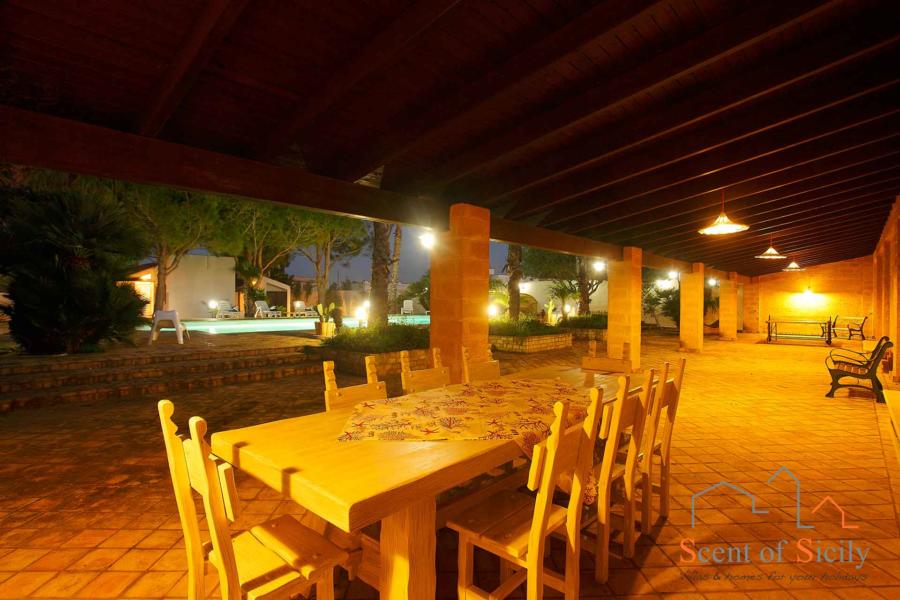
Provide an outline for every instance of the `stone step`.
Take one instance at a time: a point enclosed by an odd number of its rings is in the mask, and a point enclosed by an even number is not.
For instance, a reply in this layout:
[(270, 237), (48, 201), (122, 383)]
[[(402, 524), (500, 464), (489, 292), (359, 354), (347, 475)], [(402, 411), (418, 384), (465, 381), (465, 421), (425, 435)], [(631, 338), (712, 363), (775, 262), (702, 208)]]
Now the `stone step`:
[(30, 390), (52, 390), (62, 387), (75, 387), (85, 385), (94, 385), (115, 384), (119, 382), (129, 382), (142, 383), (152, 379), (164, 380), (184, 376), (281, 366), (290, 366), (310, 361), (304, 353), (292, 351), (251, 356), (221, 357), (216, 353), (213, 358), (201, 359), (191, 358), (190, 360), (142, 365), (118, 365), (113, 367), (86, 369), (76, 372), (69, 370), (38, 373), (21, 373), (10, 376), (0, 377), (0, 393), (24, 393)]
[(0, 361), (0, 377), (12, 376), (33, 373), (76, 371), (122, 367), (132, 367), (170, 363), (203, 361), (225, 358), (267, 356), (303, 353), (303, 346), (277, 346), (273, 347), (222, 349), (203, 349), (187, 348), (183, 350), (176, 348), (169, 352), (150, 351), (146, 353), (136, 351), (125, 354), (107, 355), (102, 354), (90, 355), (77, 355), (50, 357), (20, 357), (13, 360)]
[(171, 378), (154, 378), (103, 385), (89, 384), (44, 390), (27, 390), (22, 392), (5, 394), (0, 398), (0, 413), (15, 409), (70, 402), (82, 402), (113, 401), (118, 399), (148, 396), (160, 399), (169, 394), (215, 388), (220, 386), (267, 381), (299, 376), (321, 376), (321, 363), (316, 361), (305, 361), (290, 365), (278, 366), (271, 366), (249, 369), (235, 369), (209, 373), (189, 374)]

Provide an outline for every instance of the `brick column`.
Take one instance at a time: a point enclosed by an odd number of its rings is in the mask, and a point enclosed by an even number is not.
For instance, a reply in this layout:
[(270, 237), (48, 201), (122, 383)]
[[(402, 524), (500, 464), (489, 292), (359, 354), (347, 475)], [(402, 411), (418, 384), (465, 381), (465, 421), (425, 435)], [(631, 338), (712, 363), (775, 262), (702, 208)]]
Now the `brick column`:
[(430, 284), (430, 345), (440, 349), (443, 364), (450, 367), (452, 382), (461, 382), (461, 346), (467, 347), (471, 360), (478, 361), (487, 359), (488, 331), (487, 306), (488, 302), (490, 210), (466, 204), (455, 204), (450, 207), (450, 230), (436, 235), (436, 243), (431, 253)]
[(890, 265), (888, 273), (890, 289), (889, 293), (890, 303), (889, 311), (890, 319), (890, 328), (886, 333), (894, 343), (893, 354), (893, 382), (900, 382), (900, 218), (893, 224), (894, 234), (892, 242), (886, 247), (890, 256), (889, 261)]
[(873, 282), (873, 291), (872, 324), (873, 337), (878, 338), (882, 335), (883, 326), (882, 305), (882, 260), (880, 251), (876, 250), (873, 254), (872, 260)]
[[(640, 366), (642, 303), (642, 249), (635, 247), (624, 247), (622, 261), (610, 261), (608, 267), (608, 315), (607, 354), (610, 359), (632, 359), (632, 370), (638, 370)], [(630, 344), (630, 356), (623, 356), (624, 343)]]
[(720, 339), (727, 340), (735, 340), (737, 336), (737, 273), (733, 272), (728, 274), (728, 279), (719, 280), (719, 333)]
[(692, 273), (685, 273), (680, 275), (680, 350), (699, 353), (703, 348), (704, 314), (703, 304), (704, 296), (705, 276), (703, 263), (692, 263)]
[(743, 331), (749, 333), (757, 333), (760, 331), (759, 304), (759, 282), (758, 277), (752, 277), (749, 283), (743, 285), (744, 292), (743, 297)]

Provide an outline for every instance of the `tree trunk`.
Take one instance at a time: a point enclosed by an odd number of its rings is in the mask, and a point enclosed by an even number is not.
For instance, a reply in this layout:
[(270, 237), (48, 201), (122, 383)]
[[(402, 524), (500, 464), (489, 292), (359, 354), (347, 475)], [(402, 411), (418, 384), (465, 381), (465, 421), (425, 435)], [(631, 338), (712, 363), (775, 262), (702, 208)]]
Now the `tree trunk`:
[(390, 270), (389, 299), (389, 306), (395, 313), (399, 313), (398, 298), (399, 268), (400, 256), (402, 245), (402, 227), (398, 224), (394, 226), (394, 238)]
[(369, 326), (386, 326), (388, 322), (388, 282), (391, 256), (390, 247), (390, 225), (378, 222), (373, 222), (372, 265), (369, 322)]
[(169, 261), (168, 253), (166, 248), (160, 248), (157, 254), (157, 279), (154, 297), (154, 311), (161, 310), (167, 310), (167, 277), (169, 273), (168, 265)]
[(577, 257), (577, 285), (579, 296), (579, 300), (578, 315), (588, 315), (590, 312), (590, 283), (588, 279), (586, 262), (583, 257)]
[(513, 321), (518, 321), (520, 313), (521, 298), (520, 293), (520, 283), (523, 275), (522, 262), (522, 245), (508, 245), (507, 270), (509, 276), (508, 285), (509, 307), (509, 318)]

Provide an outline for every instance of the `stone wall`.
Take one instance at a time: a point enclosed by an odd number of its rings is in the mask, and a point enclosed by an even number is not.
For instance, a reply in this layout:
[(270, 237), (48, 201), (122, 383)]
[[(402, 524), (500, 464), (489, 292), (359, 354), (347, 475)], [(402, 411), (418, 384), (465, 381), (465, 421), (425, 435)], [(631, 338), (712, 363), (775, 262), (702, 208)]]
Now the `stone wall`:
[(571, 332), (574, 340), (602, 341), (606, 341), (607, 337), (607, 329), (585, 328), (580, 328), (572, 329), (567, 329), (565, 330)]
[[(782, 318), (813, 319), (838, 316), (842, 317), (862, 317), (873, 312), (873, 269), (872, 256), (814, 266), (802, 272), (780, 272), (759, 277), (759, 331), (766, 331), (765, 322), (769, 315)], [(871, 317), (865, 327), (867, 337), (873, 332)], [(839, 322), (839, 327), (843, 327), (841, 335), (846, 335), (846, 327)]]
[[(375, 356), (376, 369), (380, 378), (400, 373), (400, 352), (395, 352), (372, 354), (324, 347), (318, 349), (323, 360), (334, 361), (336, 370), (343, 373), (356, 375), (366, 377), (365, 357), (369, 355)], [(410, 350), (410, 369), (415, 370), (430, 368), (430, 350), (419, 349), (421, 350)]]
[(567, 348), (572, 346), (572, 333), (568, 332), (556, 334), (531, 336), (489, 336), (489, 342), (495, 350), (507, 352), (522, 353), (533, 353)]

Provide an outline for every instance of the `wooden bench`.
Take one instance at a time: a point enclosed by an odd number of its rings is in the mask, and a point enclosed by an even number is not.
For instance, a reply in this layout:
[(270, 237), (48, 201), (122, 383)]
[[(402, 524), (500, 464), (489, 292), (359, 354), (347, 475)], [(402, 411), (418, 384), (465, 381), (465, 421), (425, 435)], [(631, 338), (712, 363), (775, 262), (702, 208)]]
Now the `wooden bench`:
[[(834, 392), (840, 388), (859, 388), (868, 390), (874, 393), (878, 402), (884, 403), (885, 399), (881, 382), (878, 378), (878, 369), (886, 351), (894, 345), (885, 335), (879, 341), (871, 353), (860, 353), (843, 349), (832, 351), (826, 359), (825, 363), (832, 380), (831, 388), (825, 397), (834, 397)], [(841, 380), (847, 378), (853, 379), (855, 383), (842, 383)], [(870, 381), (870, 386), (862, 385), (863, 380)]]

